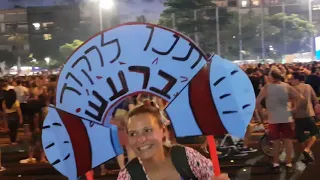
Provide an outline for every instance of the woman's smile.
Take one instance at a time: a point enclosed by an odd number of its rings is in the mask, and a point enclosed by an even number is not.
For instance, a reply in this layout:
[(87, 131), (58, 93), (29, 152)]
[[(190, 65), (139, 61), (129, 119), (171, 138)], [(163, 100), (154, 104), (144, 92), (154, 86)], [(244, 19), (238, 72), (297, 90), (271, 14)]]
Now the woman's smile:
[(138, 147), (138, 150), (144, 152), (142, 151), (146, 151), (152, 148), (153, 145), (144, 145), (146, 146), (142, 146)]

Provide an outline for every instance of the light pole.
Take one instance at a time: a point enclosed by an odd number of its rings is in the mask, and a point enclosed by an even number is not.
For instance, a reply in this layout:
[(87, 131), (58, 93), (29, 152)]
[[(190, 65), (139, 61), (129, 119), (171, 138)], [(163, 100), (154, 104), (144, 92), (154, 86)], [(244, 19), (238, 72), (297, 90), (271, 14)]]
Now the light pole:
[[(284, 17), (283, 24), (283, 43), (284, 47), (283, 56), (284, 60), (286, 57), (287, 50), (286, 35), (286, 20)], [(282, 4), (282, 12), (285, 16), (287, 15), (286, 10), (286, 5), (284, 1)]]
[(262, 60), (265, 60), (265, 43), (264, 45), (265, 38), (264, 40), (265, 36), (264, 38), (265, 34), (264, 29), (264, 20), (265, 12), (264, 7), (265, 9), (264, 4), (264, 0), (262, 0), (260, 4), (261, 12), (260, 18), (261, 22), (260, 28), (261, 30), (261, 47), (262, 51), (261, 52), (261, 56)]
[[(199, 44), (198, 32), (198, 28), (196, 25), (194, 28), (195, 32), (194, 34), (195, 38), (194, 36), (194, 40), (198, 46)], [(194, 20), (196, 23), (197, 19), (197, 9), (196, 9), (193, 11), (194, 15)]]
[(220, 34), (219, 19), (219, 7), (220, 6), (216, 5), (216, 34), (217, 38), (216, 36), (217, 40), (217, 54), (220, 55), (221, 55), (220, 40)]
[(238, 34), (239, 38), (238, 36), (239, 40), (239, 58), (242, 62), (243, 58), (243, 53), (242, 55), (243, 49), (242, 34), (242, 22), (241, 7), (239, 2), (238, 4), (238, 8), (237, 6), (238, 14)]
[[(105, 9), (110, 11), (114, 6), (114, 0), (99, 0), (99, 15), (100, 27), (100, 31), (103, 31), (104, 27), (103, 29), (103, 24), (102, 9)], [(108, 29), (110, 26), (110, 17), (109, 15), (108, 22)]]
[[(314, 39), (314, 35), (312, 32), (310, 39), (310, 44), (311, 52), (310, 50), (311, 54), (311, 59), (313, 62), (315, 55), (315, 50)], [(309, 21), (312, 25), (313, 23), (313, 17), (312, 10), (313, 12), (312, 3), (313, 0), (309, 0), (308, 7), (309, 5), (308, 9), (309, 7)]]

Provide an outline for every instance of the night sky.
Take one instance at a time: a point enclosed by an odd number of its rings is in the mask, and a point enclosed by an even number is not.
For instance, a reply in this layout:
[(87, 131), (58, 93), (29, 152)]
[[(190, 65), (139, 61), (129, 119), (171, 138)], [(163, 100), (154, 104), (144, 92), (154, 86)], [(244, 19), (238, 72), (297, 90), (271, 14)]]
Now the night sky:
[[(144, 15), (146, 16), (147, 20), (155, 21), (159, 18), (160, 14), (164, 8), (162, 4), (165, 0), (114, 0), (117, 4), (118, 5), (118, 9), (123, 20), (123, 21), (127, 21), (134, 20), (137, 16)], [(10, 9), (14, 7), (15, 5), (18, 6), (24, 7), (33, 6), (45, 6), (62, 5), (76, 3), (82, 1), (93, 1), (91, 0), (0, 0), (0, 9)]]

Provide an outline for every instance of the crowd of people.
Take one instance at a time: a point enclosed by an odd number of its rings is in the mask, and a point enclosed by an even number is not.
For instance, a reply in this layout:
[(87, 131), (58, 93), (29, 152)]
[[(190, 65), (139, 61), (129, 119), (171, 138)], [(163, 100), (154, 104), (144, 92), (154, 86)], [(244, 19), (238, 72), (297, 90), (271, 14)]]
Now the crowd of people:
[[(240, 66), (248, 75), (252, 83), (257, 100), (256, 109), (254, 115), (255, 119), (259, 119), (263, 123), (268, 123), (269, 135), (274, 147), (272, 169), (279, 172), (280, 166), (279, 160), (280, 140), (284, 140), (286, 154), (291, 154), (293, 150), (292, 140), (296, 138), (301, 143), (302, 153), (308, 162), (313, 162), (314, 158), (311, 149), (319, 132), (318, 128), (315, 123), (319, 107), (320, 87), (320, 63), (301, 64), (297, 63), (295, 64), (245, 64)], [(178, 156), (171, 150), (175, 149), (175, 153), (181, 151), (176, 146), (169, 120), (162, 113), (167, 103), (158, 98), (143, 94), (139, 94), (123, 101), (114, 111), (112, 123), (118, 126), (118, 134), (120, 143), (126, 150), (130, 163), (126, 165), (124, 155), (117, 156), (117, 160), (121, 171), (118, 178), (120, 180), (130, 179), (131, 176), (150, 178), (161, 176), (161, 178), (171, 177), (190, 178), (194, 177), (207, 179), (213, 175), (211, 162), (195, 150), (188, 148), (183, 148), (184, 156)], [(47, 113), (49, 104), (54, 104), (57, 76), (27, 76), (25, 77), (10, 77), (0, 80), (0, 90), (0, 121), (2, 125), (1, 131), (9, 134), (11, 145), (17, 144), (17, 135), (20, 124), (28, 125), (27, 132), (30, 136), (29, 147), (29, 157), (20, 161), (20, 163), (35, 163), (34, 152), (36, 147), (41, 147), (41, 131), (42, 123)], [(188, 166), (188, 175), (181, 174), (172, 156), (185, 160), (186, 164), (179, 166)], [(251, 132), (249, 125), (245, 140), (243, 151), (250, 151), (248, 140)], [(289, 172), (294, 169), (291, 156), (286, 156), (286, 167)], [(45, 163), (47, 162), (42, 150), (39, 161)], [(101, 165), (101, 175), (106, 174), (105, 166)], [(132, 173), (132, 169), (138, 169), (140, 174)], [(228, 179), (228, 175), (222, 174), (221, 179)], [(160, 174), (157, 170), (160, 165), (162, 169)], [(307, 137), (305, 131), (311, 132)], [(91, 171), (86, 177), (92, 176)], [(267, 112), (266, 117), (263, 112)]]
[[(286, 167), (288, 171), (293, 171), (292, 159), (293, 145), (292, 140), (296, 138), (301, 145), (301, 151), (304, 157), (307, 162), (313, 162), (314, 158), (311, 149), (319, 132), (316, 122), (318, 118), (319, 110), (320, 84), (320, 64), (316, 62), (306, 64), (299, 63), (293, 64), (273, 64), (241, 65), (241, 67), (248, 75), (252, 83), (257, 99), (255, 117), (260, 117), (260, 119), (264, 120), (269, 124), (268, 128), (269, 132), (269, 138), (274, 141), (273, 146), (273, 162), (272, 169), (275, 171), (280, 171), (280, 165), (279, 158), (280, 152), (280, 140), (284, 140), (286, 155)], [(266, 109), (267, 114), (267, 118), (263, 118), (263, 109)], [(306, 130), (310, 134), (305, 134)]]
[(20, 163), (35, 163), (37, 162), (34, 156), (35, 148), (40, 148), (41, 153), (39, 161), (43, 163), (47, 163), (41, 144), (41, 133), (42, 123), (47, 113), (48, 107), (50, 103), (54, 103), (54, 93), (56, 86), (56, 76), (44, 77), (46, 76), (26, 76), (22, 77), (8, 77), (0, 80), (0, 117), (1, 127), (0, 131), (9, 135), (10, 143), (12, 145), (18, 145), (18, 127), (24, 126), (25, 131), (24, 132), (29, 138), (28, 142), (29, 146), (29, 157), (20, 161)]

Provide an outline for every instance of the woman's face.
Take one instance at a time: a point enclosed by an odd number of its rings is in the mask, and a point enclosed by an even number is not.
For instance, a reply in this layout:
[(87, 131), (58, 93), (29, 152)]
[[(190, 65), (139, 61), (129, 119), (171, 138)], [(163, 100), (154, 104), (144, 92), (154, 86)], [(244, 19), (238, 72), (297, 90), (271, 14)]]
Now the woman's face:
[(157, 119), (152, 114), (148, 113), (142, 113), (144, 114), (139, 114), (134, 116), (130, 118), (127, 124), (128, 132), (128, 139), (129, 145), (133, 150), (137, 156), (143, 160), (146, 160), (151, 158), (155, 156), (157, 153), (162, 152), (163, 145), (164, 131), (165, 131), (164, 127), (160, 127), (160, 126)]

